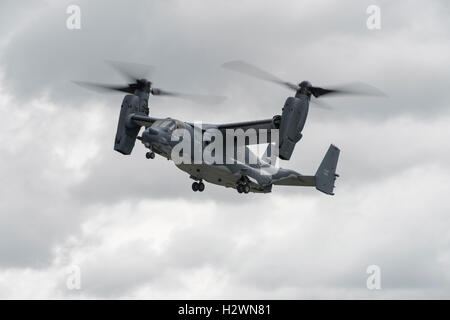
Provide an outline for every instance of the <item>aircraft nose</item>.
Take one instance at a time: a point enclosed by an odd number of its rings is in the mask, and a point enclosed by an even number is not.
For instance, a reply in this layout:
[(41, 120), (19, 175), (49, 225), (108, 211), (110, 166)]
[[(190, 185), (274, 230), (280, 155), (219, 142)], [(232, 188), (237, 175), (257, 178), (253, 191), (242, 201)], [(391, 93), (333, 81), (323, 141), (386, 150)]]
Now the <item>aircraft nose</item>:
[(156, 139), (157, 141), (159, 134), (160, 136), (159, 130), (149, 127), (147, 128), (146, 128), (142, 135), (142, 138), (147, 142), (156, 142)]
[(157, 130), (153, 128), (149, 127), (144, 131), (150, 135), (157, 135), (159, 134), (158, 130)]
[(168, 144), (167, 133), (157, 128), (148, 127), (144, 132), (143, 131), (142, 137), (145, 142), (152, 143)]

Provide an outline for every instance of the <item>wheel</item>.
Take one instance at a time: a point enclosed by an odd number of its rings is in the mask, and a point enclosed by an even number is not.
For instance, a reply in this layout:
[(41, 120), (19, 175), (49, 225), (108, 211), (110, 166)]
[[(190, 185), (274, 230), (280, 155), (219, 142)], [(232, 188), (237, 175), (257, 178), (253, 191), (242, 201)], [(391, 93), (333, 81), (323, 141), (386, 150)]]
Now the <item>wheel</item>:
[(248, 184), (247, 184), (243, 186), (243, 192), (246, 194), (248, 194), (250, 190), (250, 188)]
[(196, 182), (195, 181), (192, 185), (192, 190), (195, 192), (199, 190), (199, 184)]
[(243, 191), (243, 186), (241, 185), (237, 185), (236, 190), (237, 188), (238, 193), (242, 193)]
[(203, 192), (205, 188), (205, 186), (203, 182), (199, 182), (201, 183), (198, 183), (198, 191)]
[(154, 159), (155, 157), (155, 153), (150, 151), (146, 153), (146, 158), (149, 159)]

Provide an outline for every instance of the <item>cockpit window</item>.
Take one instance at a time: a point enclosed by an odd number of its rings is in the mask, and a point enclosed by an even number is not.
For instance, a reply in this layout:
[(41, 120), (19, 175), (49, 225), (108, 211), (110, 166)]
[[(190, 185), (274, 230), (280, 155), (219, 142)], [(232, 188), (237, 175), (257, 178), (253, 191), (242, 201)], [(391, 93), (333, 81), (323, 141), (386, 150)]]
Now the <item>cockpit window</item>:
[(173, 123), (171, 120), (167, 120), (163, 122), (162, 121), (161, 127), (165, 128), (170, 129)]
[(157, 127), (164, 128), (168, 130), (174, 130), (176, 126), (175, 121), (173, 120), (159, 120), (154, 122), (153, 127)]
[(183, 122), (176, 120), (175, 119), (176, 124), (176, 128), (180, 129), (184, 129), (185, 127), (185, 126), (184, 122)]

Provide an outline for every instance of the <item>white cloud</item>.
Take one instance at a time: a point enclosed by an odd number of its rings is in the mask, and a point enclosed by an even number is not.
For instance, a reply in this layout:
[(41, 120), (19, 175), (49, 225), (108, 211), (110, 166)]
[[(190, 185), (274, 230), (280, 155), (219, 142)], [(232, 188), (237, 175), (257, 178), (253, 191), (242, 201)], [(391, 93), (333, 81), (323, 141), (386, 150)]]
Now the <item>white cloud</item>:
[[(92, 208), (93, 217), (85, 222), (79, 235), (69, 240), (55, 252), (56, 257), (52, 266), (44, 271), (25, 272), (20, 269), (3, 273), (3, 282), (20, 289), (24, 296), (54, 297), (60, 295), (65, 297), (180, 298), (381, 298), (447, 297), (449, 290), (449, 266), (450, 238), (448, 212), (450, 203), (441, 200), (449, 192), (448, 169), (434, 165), (423, 165), (360, 188), (352, 189), (333, 198), (318, 199), (303, 195), (300, 190), (297, 196), (272, 195), (258, 203), (245, 203), (237, 207), (231, 204), (216, 205), (212, 202), (201, 204), (191, 201), (177, 202), (155, 200)], [(78, 292), (64, 290), (63, 269), (69, 265), (80, 265), (82, 274), (82, 290)], [(382, 290), (376, 293), (365, 289), (367, 265), (378, 264), (382, 271)], [(429, 207), (439, 201), (440, 207)]]

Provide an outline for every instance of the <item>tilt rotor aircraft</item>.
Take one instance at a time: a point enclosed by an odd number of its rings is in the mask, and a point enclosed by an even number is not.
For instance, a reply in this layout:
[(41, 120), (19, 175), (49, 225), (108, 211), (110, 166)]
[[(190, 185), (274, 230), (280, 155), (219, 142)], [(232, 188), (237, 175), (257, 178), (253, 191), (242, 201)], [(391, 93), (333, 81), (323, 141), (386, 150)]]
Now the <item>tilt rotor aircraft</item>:
[[(242, 73), (267, 81), (281, 85), (295, 91), (295, 96), (287, 97), (281, 114), (268, 119), (221, 124), (197, 124), (169, 118), (159, 118), (149, 117), (149, 96), (166, 96), (187, 99), (209, 105), (222, 101), (225, 97), (177, 93), (155, 88), (147, 78), (152, 68), (144, 65), (110, 61), (109, 64), (129, 80), (128, 85), (112, 85), (75, 81), (77, 85), (98, 90), (113, 90), (127, 93), (122, 102), (115, 140), (114, 149), (124, 155), (130, 155), (135, 145), (136, 140), (140, 140), (149, 151), (145, 154), (148, 159), (154, 159), (156, 154), (173, 161), (177, 167), (187, 173), (193, 181), (192, 190), (202, 192), (205, 188), (204, 181), (229, 188), (234, 188), (240, 193), (270, 193), (274, 185), (289, 186), (309, 186), (329, 195), (333, 195), (337, 164), (340, 151), (336, 146), (331, 145), (314, 175), (304, 175), (292, 170), (279, 168), (275, 165), (277, 157), (284, 160), (289, 160), (296, 144), (302, 137), (302, 133), (307, 117), (311, 98), (318, 98), (325, 95), (351, 94), (381, 96), (381, 92), (365, 84), (341, 86), (327, 89), (313, 86), (307, 80), (297, 84), (284, 81), (271, 74), (243, 61), (234, 61), (223, 64), (224, 68)], [(263, 156), (259, 157), (250, 150), (250, 145), (260, 145), (266, 143), (268, 146)]]

